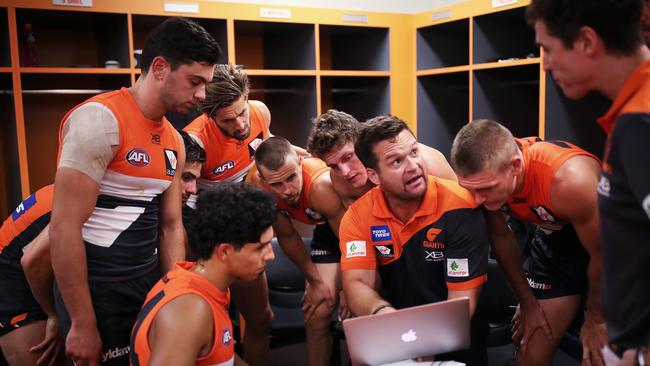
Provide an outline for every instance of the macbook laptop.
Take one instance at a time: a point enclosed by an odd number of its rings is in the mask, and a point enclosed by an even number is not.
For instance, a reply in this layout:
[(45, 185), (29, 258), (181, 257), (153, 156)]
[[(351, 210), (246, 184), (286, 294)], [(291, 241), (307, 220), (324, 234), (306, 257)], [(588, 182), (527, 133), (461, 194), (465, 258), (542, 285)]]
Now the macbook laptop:
[(395, 312), (364, 316), (343, 320), (343, 327), (351, 361), (353, 366), (373, 365), (450, 352), (470, 348), (470, 331), (469, 298), (460, 298), (450, 300), (402, 309)]

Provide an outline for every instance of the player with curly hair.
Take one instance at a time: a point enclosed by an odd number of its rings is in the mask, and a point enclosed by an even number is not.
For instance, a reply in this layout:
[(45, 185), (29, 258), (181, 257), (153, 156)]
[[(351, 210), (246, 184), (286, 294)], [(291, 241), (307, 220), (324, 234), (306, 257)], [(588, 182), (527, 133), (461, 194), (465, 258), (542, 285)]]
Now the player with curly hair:
[(182, 365), (205, 364), (244, 364), (234, 352), (232, 325), (227, 312), (230, 298), (229, 287), (235, 279), (252, 280), (262, 275), (267, 261), (275, 259), (270, 243), (273, 236), (272, 228), (277, 212), (274, 198), (268, 193), (244, 183), (224, 183), (200, 194), (195, 212), (189, 228), (190, 245), (198, 258), (196, 262), (181, 262), (157, 283), (149, 293), (133, 329), (131, 340), (131, 365), (158, 364), (161, 360), (166, 364)]

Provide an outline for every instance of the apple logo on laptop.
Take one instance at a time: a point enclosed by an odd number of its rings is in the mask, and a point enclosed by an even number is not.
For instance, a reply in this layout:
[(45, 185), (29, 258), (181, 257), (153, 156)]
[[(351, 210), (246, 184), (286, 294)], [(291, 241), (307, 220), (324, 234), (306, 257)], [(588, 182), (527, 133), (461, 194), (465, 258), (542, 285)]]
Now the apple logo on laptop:
[(401, 340), (406, 343), (415, 341), (417, 340), (417, 336), (415, 331), (413, 329), (409, 329), (407, 332), (402, 334), (401, 336)]

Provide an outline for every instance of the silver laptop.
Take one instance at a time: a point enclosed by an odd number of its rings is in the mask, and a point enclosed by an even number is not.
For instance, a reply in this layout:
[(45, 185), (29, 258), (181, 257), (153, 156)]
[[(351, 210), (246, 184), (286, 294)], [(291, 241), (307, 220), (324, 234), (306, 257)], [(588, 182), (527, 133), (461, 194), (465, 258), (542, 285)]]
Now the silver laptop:
[(470, 331), (469, 298), (460, 298), (450, 300), (403, 309), (390, 313), (364, 316), (343, 320), (343, 327), (351, 361), (353, 366), (373, 365), (450, 352), (470, 348)]

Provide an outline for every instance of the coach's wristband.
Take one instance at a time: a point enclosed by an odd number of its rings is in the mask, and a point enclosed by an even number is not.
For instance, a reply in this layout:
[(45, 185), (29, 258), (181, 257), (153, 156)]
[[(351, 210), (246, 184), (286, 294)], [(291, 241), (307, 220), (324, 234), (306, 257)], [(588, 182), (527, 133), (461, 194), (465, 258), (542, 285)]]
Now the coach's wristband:
[(385, 308), (393, 306), (390, 304), (386, 303), (381, 305), (380, 305), (374, 309), (371, 313), (371, 315), (375, 315), (380, 311)]

